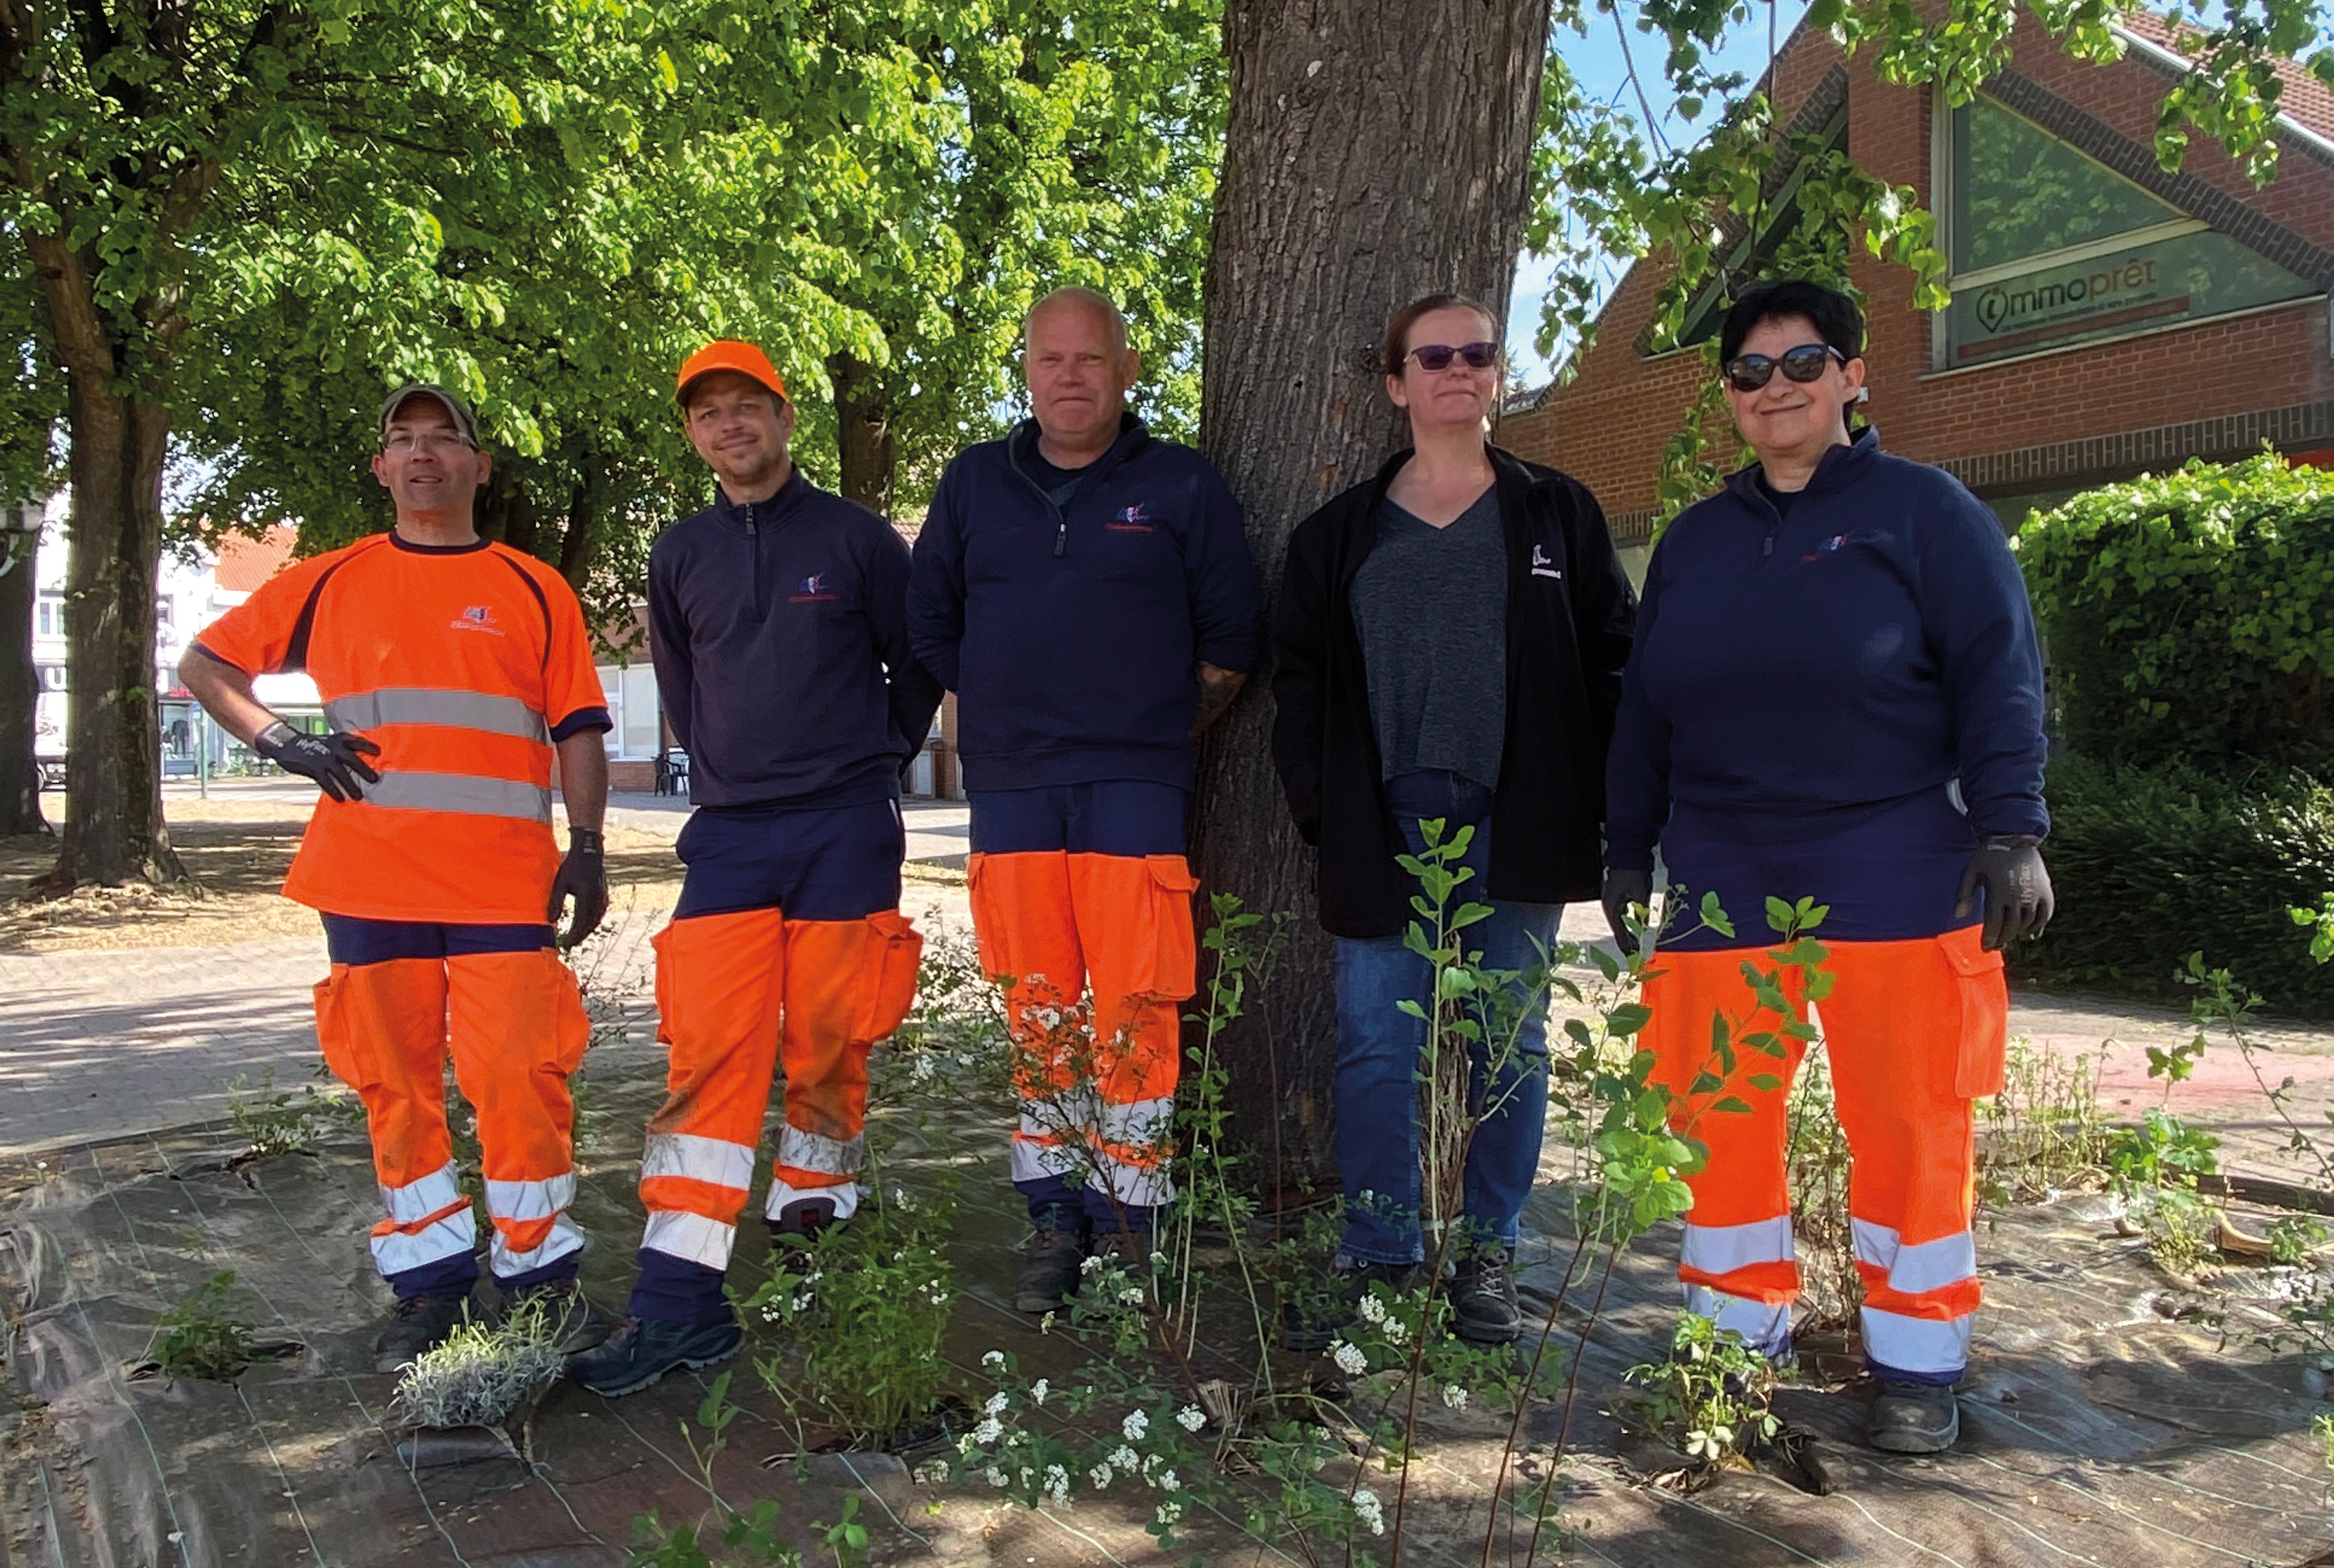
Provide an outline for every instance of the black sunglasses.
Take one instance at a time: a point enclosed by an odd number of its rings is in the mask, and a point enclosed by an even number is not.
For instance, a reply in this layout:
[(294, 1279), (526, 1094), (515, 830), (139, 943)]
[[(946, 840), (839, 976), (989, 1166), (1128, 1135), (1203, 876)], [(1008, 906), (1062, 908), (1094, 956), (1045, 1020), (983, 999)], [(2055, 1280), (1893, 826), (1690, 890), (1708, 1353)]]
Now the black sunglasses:
[(1779, 365), (1789, 380), (1803, 384), (1819, 380), (1834, 358), (1843, 366), (1849, 362), (1849, 357), (1826, 343), (1809, 343), (1795, 347), (1776, 357), (1754, 353), (1741, 354), (1722, 367), (1725, 379), (1736, 390), (1746, 393), (1759, 390), (1768, 384)]
[(1421, 345), (1410, 351), (1404, 359), (1414, 359), (1422, 370), (1430, 372), (1439, 372), (1448, 368), (1454, 357), (1461, 361), (1470, 370), (1482, 370), (1493, 366), (1499, 359), (1499, 345), (1490, 341), (1477, 341), (1457, 346), (1440, 344)]

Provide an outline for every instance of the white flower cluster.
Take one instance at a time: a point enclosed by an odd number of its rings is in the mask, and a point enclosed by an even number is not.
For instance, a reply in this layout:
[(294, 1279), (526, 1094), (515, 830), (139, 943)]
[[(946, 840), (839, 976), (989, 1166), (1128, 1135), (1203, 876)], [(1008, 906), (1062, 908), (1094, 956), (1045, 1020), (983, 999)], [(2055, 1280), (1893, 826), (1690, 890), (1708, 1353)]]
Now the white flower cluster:
[(1043, 1490), (1047, 1498), (1058, 1507), (1066, 1507), (1069, 1504), (1070, 1477), (1066, 1467), (1058, 1463), (1046, 1467)]
[(1382, 1332), (1389, 1344), (1398, 1346), (1405, 1342), (1408, 1331), (1406, 1326), (1400, 1319), (1389, 1316), (1382, 1325)]
[(1469, 1397), (1468, 1390), (1456, 1383), (1444, 1386), (1441, 1392), (1442, 1400), (1446, 1406), (1454, 1409), (1463, 1409), (1467, 1408)]
[(1003, 1367), (1006, 1358), (1001, 1351), (992, 1349), (984, 1354), (981, 1360), (982, 1366), (986, 1369), (993, 1371)]
[(1198, 1406), (1187, 1405), (1178, 1411), (1175, 1419), (1186, 1431), (1196, 1433), (1204, 1426), (1207, 1419)]
[(1114, 1469), (1108, 1462), (1095, 1465), (1088, 1472), (1089, 1482), (1097, 1491), (1105, 1489), (1115, 1477)]
[(1144, 1292), (1141, 1287), (1130, 1285), (1122, 1289), (1119, 1294), (1121, 1304), (1131, 1307), (1139, 1307), (1143, 1305), (1147, 1299)]
[(985, 1419), (975, 1427), (969, 1436), (975, 1446), (986, 1446), (998, 1440), (1003, 1431), (1002, 1424), (996, 1417), (991, 1416)]
[(991, 1395), (983, 1406), (983, 1414), (992, 1416), (998, 1415), (1009, 1407), (1009, 1395), (1001, 1390)]
[(1156, 1521), (1162, 1525), (1172, 1525), (1181, 1518), (1185, 1510), (1185, 1505), (1179, 1499), (1171, 1498), (1162, 1502), (1156, 1512)]
[(1357, 1376), (1366, 1371), (1368, 1365), (1367, 1357), (1361, 1349), (1341, 1339), (1333, 1342), (1329, 1349), (1333, 1362), (1347, 1374)]
[(1352, 1506), (1357, 1521), (1374, 1535), (1384, 1535), (1385, 1528), (1382, 1505), (1374, 1491), (1365, 1488), (1356, 1491), (1352, 1499)]
[(1029, 1391), (1033, 1404), (1043, 1407), (1050, 1392), (1049, 1380), (1040, 1377), (1032, 1386)]
[(1148, 1431), (1148, 1415), (1140, 1409), (1132, 1411), (1126, 1416), (1122, 1425), (1123, 1433), (1129, 1442), (1141, 1441)]
[(1384, 1302), (1374, 1294), (1366, 1294), (1361, 1297), (1357, 1304), (1358, 1314), (1365, 1323), (1374, 1325), (1383, 1324), (1387, 1317), (1387, 1310)]

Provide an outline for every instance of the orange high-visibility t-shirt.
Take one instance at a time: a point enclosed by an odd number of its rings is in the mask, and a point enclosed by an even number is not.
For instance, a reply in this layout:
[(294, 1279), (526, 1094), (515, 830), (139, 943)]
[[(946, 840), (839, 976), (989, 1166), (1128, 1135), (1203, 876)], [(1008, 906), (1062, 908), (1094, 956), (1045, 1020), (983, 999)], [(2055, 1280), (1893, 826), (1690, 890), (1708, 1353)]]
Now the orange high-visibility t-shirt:
[(291, 565), (195, 639), (203, 651), (249, 674), (304, 670), (314, 680), (333, 729), (363, 734), (382, 748), (370, 762), (382, 774), (358, 803), (321, 797), (283, 890), (286, 896), (325, 912), (362, 918), (439, 923), (544, 923), (559, 856), (551, 829), (554, 743), (583, 730), (611, 727), (578, 600), (548, 565), (498, 544), (420, 547), (390, 534)]

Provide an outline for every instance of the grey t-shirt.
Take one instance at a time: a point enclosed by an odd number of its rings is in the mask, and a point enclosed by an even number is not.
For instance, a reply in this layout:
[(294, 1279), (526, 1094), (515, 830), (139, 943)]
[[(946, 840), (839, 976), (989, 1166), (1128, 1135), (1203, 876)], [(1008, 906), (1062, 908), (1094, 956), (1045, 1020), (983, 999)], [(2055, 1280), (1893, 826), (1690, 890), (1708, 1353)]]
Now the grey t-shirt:
[(1447, 527), (1436, 528), (1387, 498), (1379, 511), (1376, 543), (1352, 583), (1350, 605), (1363, 648), (1371, 712), (1385, 778), (1420, 770), (1444, 770), (1496, 789), (1502, 755), (1505, 717), (1507, 553), (1496, 485)]

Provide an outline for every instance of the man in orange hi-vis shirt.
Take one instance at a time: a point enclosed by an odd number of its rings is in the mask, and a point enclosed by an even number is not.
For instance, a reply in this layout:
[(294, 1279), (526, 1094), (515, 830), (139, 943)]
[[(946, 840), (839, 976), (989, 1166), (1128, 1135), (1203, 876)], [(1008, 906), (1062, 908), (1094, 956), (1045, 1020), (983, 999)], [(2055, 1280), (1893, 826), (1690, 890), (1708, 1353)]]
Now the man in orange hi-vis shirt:
[[(292, 565), (199, 635), (179, 670), (182, 682), (230, 733), (323, 791), (284, 890), (323, 914), (332, 971), (316, 990), (318, 1035), (329, 1066), (362, 1098), (386, 1217), (371, 1229), (371, 1255), (398, 1302), (375, 1346), (379, 1370), (394, 1371), (461, 1323), (477, 1277), (474, 1215), (452, 1159), (441, 1080), (449, 1043), (458, 1084), (477, 1112), (495, 1278), (506, 1302), (541, 1297), (575, 1350), (588, 1321), (574, 1284), (584, 1238), (567, 1216), (574, 1190), (569, 1085), (590, 1033), (574, 979), (555, 951), (589, 935), (608, 908), (601, 831), (608, 779), (602, 734), (611, 727), (577, 597), (553, 568), (475, 533), (472, 499), (491, 467), (467, 404), (439, 387), (406, 386), (384, 403), (373, 472), (397, 506), (393, 531)], [(253, 697), (254, 676), (304, 669), (317, 684), (330, 732), (295, 732)], [(564, 860), (551, 832), (554, 754), (571, 832)]]

